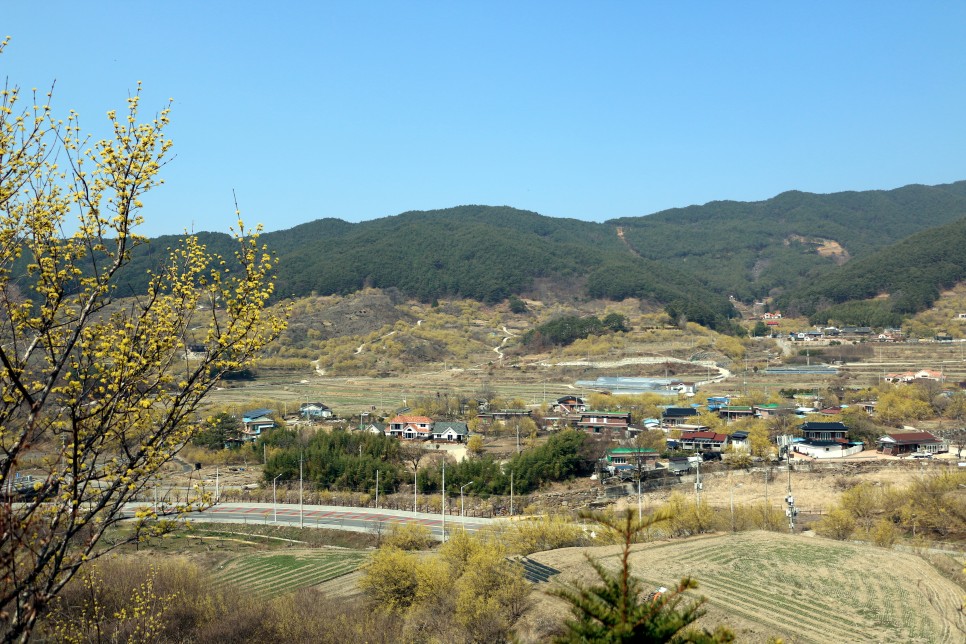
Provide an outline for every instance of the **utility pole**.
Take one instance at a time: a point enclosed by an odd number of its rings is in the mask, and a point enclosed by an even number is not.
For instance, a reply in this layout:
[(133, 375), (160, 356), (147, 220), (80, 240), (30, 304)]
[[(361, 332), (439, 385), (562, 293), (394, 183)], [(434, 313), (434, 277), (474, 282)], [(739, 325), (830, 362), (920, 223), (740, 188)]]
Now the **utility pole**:
[(375, 502), (375, 506), (378, 510), (379, 504), (379, 471), (377, 468), (376, 477), (376, 487)]
[(461, 516), (465, 516), (464, 498), (463, 493), (464, 488), (473, 484), (473, 480), (468, 483), (460, 486), (460, 494), (461, 512)]
[(274, 519), (274, 523), (277, 523), (277, 503), (276, 486), (276, 482), (281, 475), (281, 473), (274, 478), (272, 483), (273, 487), (273, 497)]
[(418, 488), (417, 486), (418, 480), (417, 478), (418, 470), (416, 466), (414, 466), (414, 513), (418, 512), (417, 511), (418, 499)]
[(642, 523), (642, 505), (641, 482), (641, 478), (639, 474), (638, 483), (638, 502), (639, 518), (639, 522)]
[(513, 472), (511, 469), (510, 486), (510, 516), (513, 517), (513, 483), (514, 479), (513, 478)]
[(795, 518), (798, 514), (798, 510), (795, 506), (794, 498), (792, 494), (791, 477), (791, 470), (790, 451), (787, 458), (788, 472), (788, 488), (785, 500), (788, 507), (786, 509), (786, 514), (789, 519), (789, 526), (790, 532), (794, 533), (795, 527)]
[(734, 496), (733, 494), (734, 490), (734, 486), (733, 481), (730, 487), (730, 504), (731, 516), (732, 532), (736, 532), (735, 518), (734, 509)]
[(442, 520), (442, 542), (445, 543), (446, 534), (445, 531), (446, 500), (445, 495), (445, 460), (443, 460), (442, 469), (442, 502), (441, 506)]
[(702, 484), (700, 480), (700, 460), (696, 465), (696, 480), (695, 484), (696, 500), (696, 504), (700, 506), (700, 493), (702, 489)]
[(640, 451), (640, 447), (637, 447), (638, 482), (638, 499), (639, 521), (642, 522), (642, 486), (641, 482), (642, 478), (642, 457)]
[(303, 457), (300, 451), (300, 456), (299, 465), (300, 469), (299, 490), (299, 509), (300, 529), (304, 528), (303, 507)]

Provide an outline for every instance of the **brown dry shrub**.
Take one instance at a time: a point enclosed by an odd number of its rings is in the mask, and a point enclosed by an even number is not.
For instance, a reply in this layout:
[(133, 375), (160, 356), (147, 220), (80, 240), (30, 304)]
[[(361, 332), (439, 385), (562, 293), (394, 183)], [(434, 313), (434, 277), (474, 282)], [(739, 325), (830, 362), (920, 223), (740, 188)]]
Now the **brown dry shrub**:
[(339, 644), (350, 642), (366, 642), (372, 644), (391, 644), (402, 640), (404, 622), (396, 616), (383, 611), (374, 611), (360, 600), (327, 597), (311, 589), (303, 589), (294, 593), (277, 598), (271, 601), (267, 609), (267, 619), (262, 623), (260, 637), (247, 640), (253, 642), (269, 642)]
[[(117, 619), (116, 614), (124, 610), (131, 614), (133, 594), (150, 578), (154, 600), (149, 612), (159, 615), (160, 628), (152, 640), (157, 642), (258, 643), (270, 641), (299, 642), (368, 642), (386, 644), (402, 640), (404, 624), (394, 616), (373, 610), (360, 599), (328, 598), (311, 589), (305, 589), (270, 600), (236, 588), (213, 586), (207, 573), (194, 563), (179, 557), (150, 561), (126, 554), (93, 563), (67, 586), (37, 631), (38, 641), (59, 641), (70, 635), (79, 641), (140, 641), (137, 621), (129, 619)], [(92, 614), (95, 603), (100, 607), (99, 633), (82, 618)], [(85, 573), (94, 574), (95, 584), (84, 584)]]
[(861, 481), (859, 478), (852, 476), (836, 476), (833, 481), (833, 486), (835, 490), (840, 492), (848, 490), (858, 485)]
[[(129, 555), (106, 557), (83, 569), (64, 589), (41, 624), (41, 632), (64, 634), (66, 629), (81, 638), (108, 639), (124, 641), (137, 636), (138, 620), (118, 616), (126, 611), (130, 615), (135, 606), (135, 596), (144, 597), (148, 618), (155, 616), (160, 624), (157, 636), (160, 641), (184, 641), (193, 639), (197, 631), (231, 611), (245, 613), (251, 609), (252, 602), (245, 596), (230, 589), (214, 589), (207, 574), (187, 559), (176, 557), (159, 560)], [(95, 618), (95, 606), (100, 616)]]

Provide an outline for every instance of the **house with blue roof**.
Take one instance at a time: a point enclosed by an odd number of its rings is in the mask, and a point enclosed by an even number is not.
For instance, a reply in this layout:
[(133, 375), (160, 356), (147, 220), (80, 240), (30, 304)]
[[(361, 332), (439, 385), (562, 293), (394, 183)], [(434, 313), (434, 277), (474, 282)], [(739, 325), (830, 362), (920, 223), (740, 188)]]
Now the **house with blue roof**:
[(267, 431), (276, 427), (276, 422), (272, 416), (275, 412), (271, 409), (265, 408), (259, 408), (246, 411), (242, 413), (242, 436), (244, 440), (254, 441), (262, 432)]

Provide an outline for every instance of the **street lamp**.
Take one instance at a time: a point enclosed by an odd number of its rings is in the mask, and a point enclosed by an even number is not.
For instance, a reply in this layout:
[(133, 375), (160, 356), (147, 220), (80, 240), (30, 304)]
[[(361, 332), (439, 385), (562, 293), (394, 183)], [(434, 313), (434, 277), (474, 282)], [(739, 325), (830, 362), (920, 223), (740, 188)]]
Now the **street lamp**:
[(473, 481), (471, 481), (466, 484), (460, 486), (460, 490), (461, 512), (461, 516), (465, 516), (464, 501), (463, 492), (464, 488), (468, 486), (473, 484)]
[(273, 480), (273, 499), (274, 519), (274, 523), (277, 523), (277, 505), (276, 486), (276, 482), (282, 474), (278, 474)]

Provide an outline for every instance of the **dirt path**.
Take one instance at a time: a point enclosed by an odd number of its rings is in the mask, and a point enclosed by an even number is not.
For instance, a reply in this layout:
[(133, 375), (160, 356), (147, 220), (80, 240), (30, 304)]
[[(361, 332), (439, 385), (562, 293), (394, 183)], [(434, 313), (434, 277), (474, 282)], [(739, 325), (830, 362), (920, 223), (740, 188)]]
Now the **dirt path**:
[[(354, 352), (356, 355), (361, 354), (365, 347), (365, 343), (359, 345), (359, 346)], [(395, 334), (397, 331), (390, 331), (390, 332), (380, 337), (379, 340), (382, 340)], [(417, 320), (417, 326), (419, 326), (422, 320)]]
[(502, 349), (510, 339), (514, 337), (518, 337), (517, 335), (509, 331), (505, 325), (501, 328), (505, 334), (501, 342), (498, 346), (492, 350), (497, 353), (502, 363), (504, 356)]
[(632, 254), (637, 257), (641, 257), (640, 253), (634, 248), (626, 238), (624, 232), (623, 227), (618, 226), (616, 229), (616, 235), (628, 250)]

